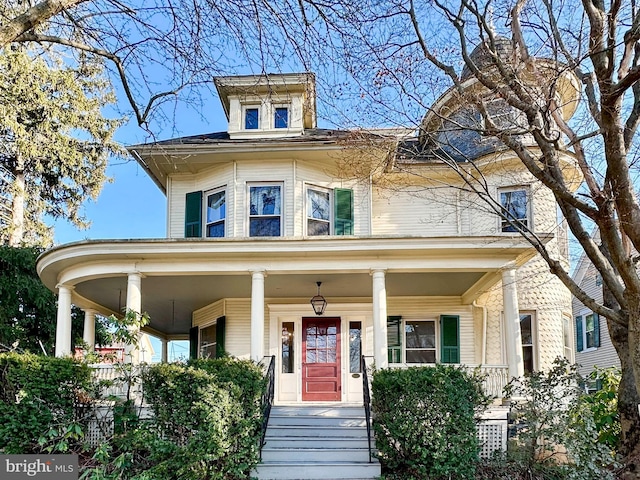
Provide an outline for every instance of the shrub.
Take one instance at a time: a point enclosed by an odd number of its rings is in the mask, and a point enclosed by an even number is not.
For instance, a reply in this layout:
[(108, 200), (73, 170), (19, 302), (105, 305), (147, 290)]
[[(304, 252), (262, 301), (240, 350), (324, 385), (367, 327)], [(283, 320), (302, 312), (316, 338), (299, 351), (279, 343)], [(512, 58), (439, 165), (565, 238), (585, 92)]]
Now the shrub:
[(0, 452), (5, 454), (38, 453), (43, 451), (65, 453), (69, 448), (69, 442), (80, 440), (83, 435), (77, 408), (91, 388), (91, 372), (88, 366), (70, 358), (60, 358), (39, 356), (31, 354), (11, 353), (0, 354)]
[(419, 367), (400, 370), (381, 370), (374, 373), (372, 387), (372, 404), (377, 448), (384, 469), (403, 478), (429, 479), (448, 478), (473, 478), (479, 456), (480, 446), (476, 428), (476, 415), (488, 405), (488, 399), (483, 392), (480, 378), (456, 367), (437, 365), (433, 367)]
[[(534, 476), (542, 472), (553, 472), (554, 478), (589, 479), (598, 480), (611, 477), (606, 468), (614, 462), (610, 448), (604, 443), (598, 441), (599, 433), (590, 403), (585, 401), (586, 396), (580, 387), (582, 380), (578, 373), (576, 365), (570, 365), (565, 358), (557, 358), (551, 369), (545, 372), (533, 372), (520, 379), (514, 379), (505, 389), (506, 395), (517, 399), (512, 402), (512, 418), (519, 427), (518, 433), (509, 448), (510, 461), (517, 465), (529, 475)], [(552, 477), (547, 473), (544, 478)]]

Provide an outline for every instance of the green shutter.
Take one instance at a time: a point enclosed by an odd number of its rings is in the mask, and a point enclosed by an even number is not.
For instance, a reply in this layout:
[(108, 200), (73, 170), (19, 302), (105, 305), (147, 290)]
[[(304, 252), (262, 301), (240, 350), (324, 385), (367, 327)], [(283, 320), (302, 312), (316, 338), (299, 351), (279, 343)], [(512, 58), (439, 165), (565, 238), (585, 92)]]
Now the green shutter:
[(335, 235), (354, 235), (354, 212), (353, 191), (349, 189), (340, 189), (336, 188), (334, 191), (335, 199), (335, 220), (334, 231)]
[(226, 317), (222, 316), (217, 319), (216, 324), (216, 358), (222, 358), (225, 354), (225, 345)]
[(581, 316), (577, 316), (575, 321), (576, 329), (576, 348), (578, 352), (579, 352), (583, 351), (584, 347), (583, 332), (583, 327), (582, 318)]
[(388, 363), (401, 363), (402, 359), (402, 333), (401, 329), (402, 321), (401, 323), (402, 316), (387, 316), (387, 335), (388, 357)]
[(599, 315), (595, 312), (593, 313), (594, 317), (594, 346), (596, 347), (600, 347), (600, 322)]
[(199, 327), (192, 327), (189, 331), (189, 355), (190, 359), (194, 359), (198, 358), (198, 351), (199, 331)]
[(186, 193), (185, 218), (185, 238), (191, 238), (202, 237), (202, 215), (203, 191), (198, 191), (194, 192)]
[(443, 315), (440, 317), (441, 337), (441, 363), (460, 363), (460, 351), (459, 328), (459, 316), (451, 315)]

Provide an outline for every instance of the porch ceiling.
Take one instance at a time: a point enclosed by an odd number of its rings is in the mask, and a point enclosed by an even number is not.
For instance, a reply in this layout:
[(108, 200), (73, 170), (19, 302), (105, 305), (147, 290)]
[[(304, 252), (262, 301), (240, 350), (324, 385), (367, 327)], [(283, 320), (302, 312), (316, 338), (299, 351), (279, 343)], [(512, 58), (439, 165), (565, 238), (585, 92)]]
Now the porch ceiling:
[[(251, 294), (251, 275), (198, 275), (194, 276), (150, 276), (142, 279), (142, 309), (149, 314), (151, 320), (150, 327), (168, 335), (187, 334), (191, 323), (191, 315), (193, 311), (224, 298), (249, 298)], [(330, 303), (341, 298), (358, 298), (370, 301), (372, 290), (372, 280), (370, 275), (365, 273), (345, 274), (302, 274), (268, 275), (265, 281), (265, 297), (267, 302), (285, 299), (305, 303), (316, 293), (316, 281), (322, 281), (321, 293)], [(483, 277), (484, 272), (432, 272), (428, 273), (388, 273), (386, 279), (387, 295), (391, 297), (400, 296), (461, 296)], [(126, 302), (127, 277), (121, 276), (89, 280), (77, 285), (74, 293), (113, 312), (121, 312)]]

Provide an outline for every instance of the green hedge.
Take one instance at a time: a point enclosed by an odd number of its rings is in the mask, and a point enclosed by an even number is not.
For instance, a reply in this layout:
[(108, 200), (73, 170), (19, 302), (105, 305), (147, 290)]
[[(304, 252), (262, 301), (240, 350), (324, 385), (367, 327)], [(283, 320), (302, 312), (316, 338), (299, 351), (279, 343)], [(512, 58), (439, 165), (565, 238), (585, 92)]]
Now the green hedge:
[(479, 457), (480, 446), (476, 428), (476, 413), (487, 405), (488, 399), (483, 392), (480, 379), (457, 367), (438, 365), (434, 367), (420, 367), (405, 369), (387, 369), (374, 372), (372, 387), (372, 406), (377, 447), (386, 477), (425, 479), (473, 478)]
[(259, 403), (264, 387), (264, 380), (260, 368), (250, 362), (229, 359), (199, 360), (189, 365), (173, 364), (161, 364), (153, 366), (142, 375), (145, 398), (155, 414), (149, 426), (140, 428), (130, 436), (135, 453), (134, 457), (141, 458), (146, 456), (147, 464), (132, 465), (133, 471), (138, 470), (134, 478), (145, 479), (149, 478), (202, 480), (207, 479), (245, 479), (259, 460), (258, 447), (261, 421)]
[[(0, 454), (35, 453), (49, 447), (51, 442), (71, 429), (81, 436), (78, 425), (77, 408), (81, 400), (91, 388), (91, 371), (86, 365), (72, 359), (39, 356), (31, 354), (3, 353), (0, 357)], [(57, 442), (58, 451), (65, 449), (65, 443)]]

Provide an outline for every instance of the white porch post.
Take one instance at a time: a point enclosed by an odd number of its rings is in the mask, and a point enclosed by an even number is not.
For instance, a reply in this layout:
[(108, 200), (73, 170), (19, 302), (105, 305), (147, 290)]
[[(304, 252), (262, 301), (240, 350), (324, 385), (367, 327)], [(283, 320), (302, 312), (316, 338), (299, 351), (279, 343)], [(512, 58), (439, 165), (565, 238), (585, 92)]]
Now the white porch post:
[(387, 308), (386, 295), (385, 270), (381, 269), (371, 271), (373, 279), (373, 293), (372, 297), (373, 301), (373, 326), (374, 348), (374, 357), (376, 368), (384, 368), (388, 367), (387, 339)]
[(168, 340), (166, 339), (161, 339), (161, 362), (166, 363), (168, 360)]
[[(137, 316), (140, 316), (142, 312), (141, 299), (141, 283), (142, 275), (138, 272), (133, 272), (128, 274), (126, 304), (126, 308), (127, 312), (131, 311), (135, 312)], [(137, 346), (130, 345), (125, 348), (125, 353), (129, 362), (135, 364), (139, 364), (139, 350)], [(131, 334), (139, 338), (139, 328), (130, 328)]]
[(524, 366), (520, 325), (520, 320), (516, 279), (516, 270), (515, 265), (509, 264), (502, 272), (503, 303), (506, 341), (506, 348), (507, 360), (509, 371), (509, 378), (524, 376)]
[(93, 350), (95, 345), (95, 322), (96, 310), (86, 309), (84, 312), (84, 319), (83, 340), (87, 346), (88, 350)]
[(251, 359), (257, 362), (262, 360), (264, 352), (264, 281), (265, 275), (264, 271), (252, 271), (252, 278), (251, 305), (251, 325), (250, 348), (250, 353)]
[(56, 332), (55, 355), (57, 357), (62, 357), (71, 354), (71, 292), (73, 288), (72, 286), (58, 285), (58, 300), (57, 317)]

